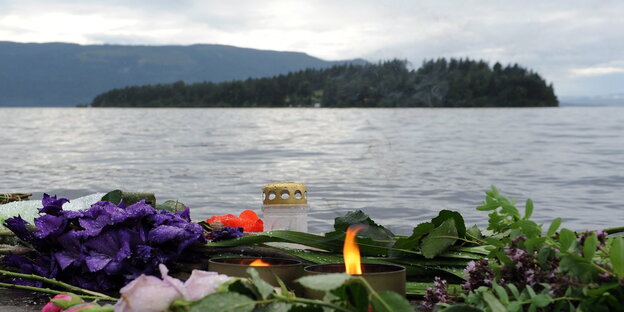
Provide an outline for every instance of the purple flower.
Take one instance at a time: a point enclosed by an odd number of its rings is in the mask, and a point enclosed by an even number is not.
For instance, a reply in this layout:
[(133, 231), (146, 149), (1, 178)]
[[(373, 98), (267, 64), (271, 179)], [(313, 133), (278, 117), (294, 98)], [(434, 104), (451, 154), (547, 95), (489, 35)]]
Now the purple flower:
[(55, 196), (49, 196), (48, 194), (44, 194), (43, 197), (42, 202), (43, 208), (38, 211), (41, 213), (46, 213), (52, 215), (58, 215), (61, 213), (62, 209), (62, 205), (70, 201), (64, 198), (57, 199), (57, 197)]
[(243, 235), (243, 228), (241, 227), (232, 228), (232, 227), (225, 226), (221, 228), (213, 231), (209, 233), (208, 237), (211, 241), (216, 242), (224, 240), (232, 239), (240, 237), (244, 236)]
[[(190, 222), (190, 213), (188, 207), (183, 211), (173, 212), (155, 209), (143, 201), (127, 207), (123, 204), (117, 205), (107, 202), (97, 202), (85, 211), (63, 211), (62, 206), (67, 200), (49, 196), (45, 194), (42, 201), (43, 207), (40, 211), (43, 215), (35, 219), (36, 230), (29, 229), (29, 224), (19, 217), (7, 219), (5, 223), (19, 238), (33, 245), (37, 253), (34, 257), (9, 256), (5, 257), (5, 264), (19, 268), (23, 272), (59, 279), (84, 288), (104, 291), (119, 288), (142, 274), (158, 274), (157, 268), (160, 263), (168, 263), (190, 255), (183, 255), (187, 246), (196, 243), (204, 243), (203, 229), (200, 225)], [(15, 280), (12, 282), (21, 283), (25, 281)]]
[(424, 311), (432, 311), (437, 303), (447, 303), (452, 302), (448, 289), (448, 285), (446, 280), (441, 280), (437, 275), (434, 279), (434, 287), (428, 287), (422, 302), (421, 306)]
[(477, 261), (470, 261), (464, 271), (466, 281), (461, 286), (466, 290), (471, 291), (476, 289), (481, 286), (486, 286), (491, 287), (491, 284), (495, 277), (492, 269), (489, 264), (487, 260), (481, 259)]

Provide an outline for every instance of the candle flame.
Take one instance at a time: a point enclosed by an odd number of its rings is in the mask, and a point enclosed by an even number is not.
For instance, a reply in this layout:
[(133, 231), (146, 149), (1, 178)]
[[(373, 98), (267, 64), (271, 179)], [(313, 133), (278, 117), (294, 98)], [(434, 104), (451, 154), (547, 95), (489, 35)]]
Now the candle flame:
[(248, 265), (252, 266), (270, 266), (270, 264), (265, 262), (261, 259), (257, 259), (255, 260)]
[(343, 254), (345, 265), (345, 269), (346, 273), (351, 274), (362, 274), (360, 252), (355, 239), (356, 233), (365, 227), (362, 225), (358, 225), (356, 226), (350, 226), (347, 230), (343, 250)]

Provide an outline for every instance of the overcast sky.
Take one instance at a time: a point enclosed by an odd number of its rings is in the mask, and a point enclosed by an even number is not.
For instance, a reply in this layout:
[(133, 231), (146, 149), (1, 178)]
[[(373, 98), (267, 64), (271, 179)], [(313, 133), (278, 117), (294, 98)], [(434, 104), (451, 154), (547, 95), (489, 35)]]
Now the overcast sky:
[(117, 44), (180, 44), (211, 43), (253, 48), (304, 52), (328, 60), (362, 58), (372, 61), (394, 58), (408, 59), (416, 67), (426, 58), (451, 57), (466, 57), (504, 63), (517, 63), (535, 70), (554, 85), (558, 96), (587, 96), (624, 94), (624, 1), (533, 1), (469, 1), (465, 0), (447, 1), (440, 0), (424, 1), (339, 1), (314, 1), (170, 0), (54, 1), (0, 0), (0, 40), (23, 42), (70, 42), (84, 44), (104, 43)]

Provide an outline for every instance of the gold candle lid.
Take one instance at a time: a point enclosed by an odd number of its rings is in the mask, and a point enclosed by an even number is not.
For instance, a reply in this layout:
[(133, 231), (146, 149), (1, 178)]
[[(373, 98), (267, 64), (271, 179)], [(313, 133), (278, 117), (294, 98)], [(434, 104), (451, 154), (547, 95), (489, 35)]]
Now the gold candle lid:
[(307, 204), (307, 189), (304, 184), (292, 182), (283, 182), (279, 183), (266, 184), (263, 188), (263, 205), (282, 205), (303, 204)]

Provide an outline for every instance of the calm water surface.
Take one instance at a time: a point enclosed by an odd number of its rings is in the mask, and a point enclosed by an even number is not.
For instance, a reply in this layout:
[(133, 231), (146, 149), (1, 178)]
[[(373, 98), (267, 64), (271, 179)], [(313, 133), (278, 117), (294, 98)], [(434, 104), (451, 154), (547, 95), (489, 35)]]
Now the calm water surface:
[(246, 209), (259, 210), (263, 184), (280, 181), (304, 182), (309, 188), (309, 201), (312, 207), (310, 229), (315, 232), (329, 231), (334, 218), (350, 210), (361, 209), (397, 233), (408, 233), (413, 226), (436, 215), (441, 208), (460, 211), (470, 224), (486, 224), (487, 215), (474, 209), (483, 199), (485, 190), (494, 185), (520, 202), (532, 197), (536, 205), (535, 219), (546, 224), (559, 215), (564, 218), (564, 226), (574, 229), (591, 229), (624, 225), (624, 107), (565, 107), (540, 109), (88, 109), (66, 108), (0, 108), (0, 192), (34, 192), (37, 198), (47, 192), (71, 198), (114, 189), (153, 191), (159, 200), (177, 199), (192, 207), (192, 218), (199, 220), (215, 214), (236, 213)]

